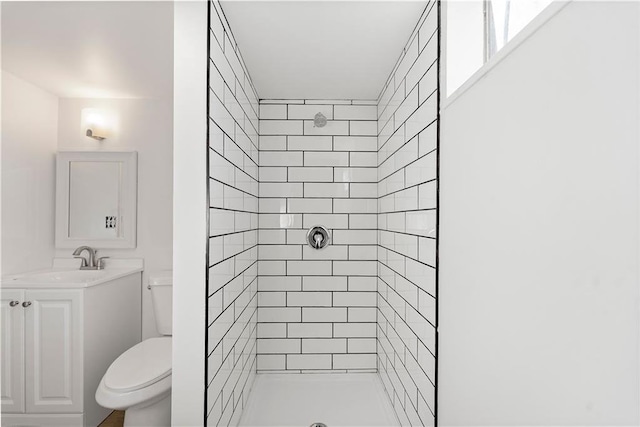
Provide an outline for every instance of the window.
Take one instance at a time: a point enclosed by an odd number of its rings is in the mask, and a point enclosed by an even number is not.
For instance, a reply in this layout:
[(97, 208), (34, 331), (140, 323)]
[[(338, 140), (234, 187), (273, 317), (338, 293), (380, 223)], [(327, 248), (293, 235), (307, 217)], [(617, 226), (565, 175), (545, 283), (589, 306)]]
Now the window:
[(551, 2), (551, 0), (484, 0), (485, 49), (485, 62), (489, 60), (494, 54), (502, 48)]
[(447, 2), (446, 11), (446, 47), (447, 97), (461, 86), (478, 70), (487, 62), (544, 9), (554, 0), (472, 0), (462, 1), (454, 0)]

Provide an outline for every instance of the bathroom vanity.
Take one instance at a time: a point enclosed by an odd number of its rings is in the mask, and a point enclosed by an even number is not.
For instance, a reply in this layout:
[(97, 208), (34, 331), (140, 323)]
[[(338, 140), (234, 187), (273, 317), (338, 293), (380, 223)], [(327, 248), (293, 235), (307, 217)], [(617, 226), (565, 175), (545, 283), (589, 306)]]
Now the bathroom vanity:
[(141, 290), (142, 260), (111, 260), (105, 270), (78, 270), (77, 260), (55, 260), (53, 269), (2, 277), (1, 302), (1, 413), (2, 426), (96, 426), (112, 411), (101, 407), (95, 402), (95, 393), (100, 381), (110, 364), (123, 352), (141, 340)]

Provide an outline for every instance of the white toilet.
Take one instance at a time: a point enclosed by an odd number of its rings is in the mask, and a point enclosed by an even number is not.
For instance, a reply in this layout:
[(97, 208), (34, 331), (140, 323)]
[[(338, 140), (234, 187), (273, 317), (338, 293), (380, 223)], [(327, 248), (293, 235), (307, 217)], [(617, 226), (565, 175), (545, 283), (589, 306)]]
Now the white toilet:
[(104, 407), (125, 411), (124, 426), (170, 426), (171, 422), (172, 326), (172, 271), (165, 271), (149, 277), (149, 282), (158, 332), (164, 336), (145, 340), (124, 352), (111, 364), (101, 381), (96, 392), (96, 402)]

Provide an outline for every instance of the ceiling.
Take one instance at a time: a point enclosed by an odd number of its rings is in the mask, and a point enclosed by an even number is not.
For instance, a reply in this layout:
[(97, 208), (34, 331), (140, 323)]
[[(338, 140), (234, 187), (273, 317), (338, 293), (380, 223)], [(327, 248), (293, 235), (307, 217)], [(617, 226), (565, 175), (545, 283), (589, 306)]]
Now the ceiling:
[(8, 2), (2, 3), (1, 29), (2, 69), (36, 85), (59, 97), (78, 98), (165, 98), (173, 96), (173, 2)]
[[(227, 1), (222, 5), (260, 98), (376, 99), (425, 7), (426, 0), (364, 1), (330, 1), (308, 0), (278, 1)], [(173, 89), (173, 1), (79, 1), (6, 2), (2, 3), (1, 24), (2, 69), (34, 84), (60, 97), (73, 98), (171, 98)]]
[(426, 0), (359, 1), (226, 1), (220, 2), (260, 98), (267, 99), (376, 99), (400, 55), (426, 4)]

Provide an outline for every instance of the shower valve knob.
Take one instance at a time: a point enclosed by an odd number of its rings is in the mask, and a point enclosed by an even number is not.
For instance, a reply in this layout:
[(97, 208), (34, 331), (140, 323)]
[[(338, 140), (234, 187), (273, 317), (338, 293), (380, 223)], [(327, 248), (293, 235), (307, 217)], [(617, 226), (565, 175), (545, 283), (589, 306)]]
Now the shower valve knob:
[(329, 244), (330, 238), (329, 232), (325, 227), (321, 226), (315, 226), (310, 228), (307, 234), (307, 242), (312, 248), (317, 249), (321, 249), (325, 247)]

